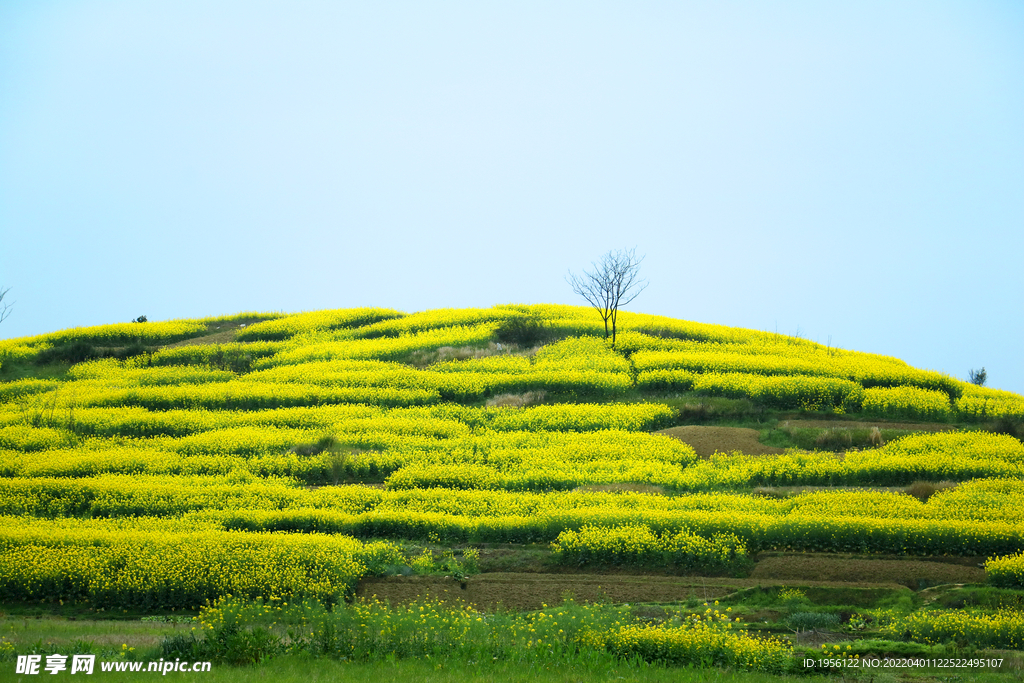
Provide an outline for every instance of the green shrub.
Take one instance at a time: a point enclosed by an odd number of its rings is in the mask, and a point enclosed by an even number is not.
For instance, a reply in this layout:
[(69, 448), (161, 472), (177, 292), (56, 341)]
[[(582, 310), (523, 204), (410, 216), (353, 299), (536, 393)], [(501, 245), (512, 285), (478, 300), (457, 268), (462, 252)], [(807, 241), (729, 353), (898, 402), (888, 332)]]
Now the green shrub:
[(137, 340), (123, 347), (100, 347), (86, 341), (77, 341), (43, 350), (36, 355), (35, 360), (36, 365), (47, 365), (53, 363), (64, 363), (75, 364), (101, 358), (114, 358), (123, 359), (152, 353), (154, 349), (146, 346)]
[(523, 347), (531, 347), (537, 345), (547, 338), (548, 330), (544, 321), (536, 317), (524, 316), (518, 316), (507, 319), (500, 324), (495, 332), (496, 339), (503, 343), (513, 344)]
[(1002, 416), (988, 426), (988, 430), (1000, 434), (1006, 434), (1024, 442), (1024, 420), (1010, 416)]
[(799, 631), (838, 628), (840, 621), (838, 614), (811, 612), (796, 612), (787, 618), (787, 623), (793, 628)]
[(42, 365), (59, 362), (64, 362), (74, 364), (101, 357), (101, 353), (90, 343), (82, 341), (77, 341), (43, 350), (36, 357), (36, 363)]

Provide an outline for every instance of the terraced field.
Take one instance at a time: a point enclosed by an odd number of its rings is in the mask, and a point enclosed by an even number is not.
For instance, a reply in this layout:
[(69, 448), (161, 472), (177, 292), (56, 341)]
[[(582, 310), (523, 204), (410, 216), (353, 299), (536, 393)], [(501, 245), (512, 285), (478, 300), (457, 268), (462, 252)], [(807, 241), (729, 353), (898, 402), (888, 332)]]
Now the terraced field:
[(242, 662), (302, 654), (344, 660), (413, 657), (580, 663), (580, 657), (800, 674), (811, 660), (838, 672), (845, 658), (881, 662), (886, 657), (999, 659), (1007, 677), (1020, 666), (1024, 602), (1024, 398), (911, 367), (894, 358), (828, 348), (798, 338), (623, 312), (614, 348), (589, 308), (537, 305), (404, 313), (382, 308), (102, 326), (0, 342), (0, 593), (7, 615), (0, 656), (12, 664), (35, 647), (16, 627), (18, 615), (198, 617), (199, 637), (168, 636), (158, 647), (140, 639), (136, 656), (56, 636), (51, 647), (113, 657), (142, 656)]

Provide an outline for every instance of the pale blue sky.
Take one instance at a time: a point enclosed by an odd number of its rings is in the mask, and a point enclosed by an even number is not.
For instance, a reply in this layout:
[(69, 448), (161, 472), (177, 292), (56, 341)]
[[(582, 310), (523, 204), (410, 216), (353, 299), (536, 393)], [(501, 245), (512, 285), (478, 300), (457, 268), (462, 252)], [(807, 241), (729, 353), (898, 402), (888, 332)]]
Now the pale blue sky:
[(16, 306), (0, 329), (3, 338), (148, 316), (152, 320), (260, 310), (292, 311), (372, 305), (414, 310), (521, 302), (580, 303), (563, 279), (567, 269), (581, 270), (609, 249), (637, 246), (650, 286), (629, 308), (647, 313), (794, 334), (846, 348), (891, 355), (966, 379), (969, 368), (987, 367), (990, 385), (1024, 393), (1024, 2), (911, 2), (280, 2), (3, 0), (0, 7), (0, 279)]

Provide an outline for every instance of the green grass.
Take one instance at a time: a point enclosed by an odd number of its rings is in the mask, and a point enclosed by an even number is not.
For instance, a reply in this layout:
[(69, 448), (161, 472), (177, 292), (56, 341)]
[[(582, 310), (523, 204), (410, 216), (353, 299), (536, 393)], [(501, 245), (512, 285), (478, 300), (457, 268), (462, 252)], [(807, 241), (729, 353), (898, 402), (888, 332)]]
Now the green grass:
[(5, 619), (0, 622), (0, 637), (13, 644), (18, 654), (30, 651), (56, 653), (68, 651), (96, 653), (98, 657), (113, 657), (126, 648), (133, 648), (138, 652), (150, 651), (155, 652), (163, 640), (177, 633), (190, 631), (191, 625), (136, 621), (71, 621), (66, 619), (49, 617), (44, 619)]
[[(169, 673), (161, 680), (245, 683), (348, 683), (400, 682), (405, 683), (462, 683), (466, 681), (481, 683), (582, 683), (627, 681), (641, 683), (782, 683), (808, 680), (801, 676), (775, 676), (753, 673), (729, 672), (713, 669), (670, 669), (654, 666), (619, 665), (608, 667), (536, 666), (502, 663), (471, 663), (458, 661), (415, 659), (367, 663), (348, 663), (331, 660), (314, 660), (297, 656), (286, 656), (255, 666), (236, 667), (225, 665), (214, 665), (208, 673)], [(127, 681), (150, 680), (154, 674), (95, 672), (95, 678), (102, 681)], [(37, 681), (41, 676), (15, 676), (13, 662), (0, 663), (0, 681)], [(75, 679), (65, 672), (57, 677), (46, 674), (46, 679)], [(828, 681), (823, 677), (814, 677), (815, 681)]]
[[(847, 671), (845, 677), (817, 672), (812, 677), (798, 673), (782, 675), (665, 667), (636, 660), (616, 660), (606, 653), (595, 652), (565, 661), (514, 657), (515, 661), (473, 661), (474, 655), (396, 658), (388, 655), (371, 662), (341, 662), (329, 657), (312, 658), (304, 654), (279, 654), (258, 664), (235, 666), (215, 661), (209, 674), (168, 673), (170, 680), (237, 681), (413, 681), (445, 683), (452, 681), (531, 681), (550, 682), (589, 681), (694, 682), (699, 681), (789, 683), (799, 681), (863, 680), (868, 681), (1022, 681), (1022, 655), (1018, 652), (963, 651), (949, 645), (934, 646), (882, 639), (872, 625), (858, 633), (845, 624), (825, 626), (814, 641), (796, 639), (796, 670), (804, 657), (817, 657), (821, 642), (851, 647), (851, 653), (880, 657), (991, 657), (1008, 659), (1005, 670), (998, 672), (976, 670), (872, 669), (870, 673)], [(89, 616), (55, 605), (50, 608), (25, 604), (0, 616), (0, 681), (39, 680), (14, 674), (14, 652), (43, 654), (89, 652), (97, 655), (97, 662), (124, 659), (148, 662), (161, 658), (161, 645), (166, 639), (193, 632), (184, 612), (151, 617), (105, 612)], [(707, 607), (720, 610), (732, 605), (731, 613), (740, 617), (754, 633), (794, 636), (791, 615), (802, 613), (869, 615), (869, 610), (880, 608), (906, 613), (927, 605), (955, 608), (961, 605), (1019, 609), (1024, 592), (979, 586), (951, 586), (915, 594), (905, 590), (835, 587), (808, 587), (800, 590), (758, 587), (742, 589)], [(708, 609), (697, 599), (682, 605), (634, 604), (628, 611), (640, 619), (657, 621)], [(104, 680), (137, 680), (137, 674), (96, 672)]]
[(915, 605), (912, 592), (907, 589), (877, 588), (858, 588), (839, 585), (825, 587), (813, 586), (800, 589), (805, 598), (795, 603), (779, 595), (784, 589), (778, 586), (766, 587), (758, 586), (739, 590), (732, 594), (718, 599), (722, 605), (741, 606), (749, 608), (771, 608), (781, 610), (796, 609), (800, 611), (806, 607), (815, 606), (815, 610), (830, 610), (881, 608), (893, 608), (912, 609)]
[(934, 597), (934, 605), (949, 609), (980, 608), (991, 610), (1009, 609), (1019, 611), (1024, 610), (1024, 590), (990, 587), (992, 586), (949, 586), (926, 592), (927, 599)]
[[(905, 669), (873, 669), (870, 673), (848, 670), (842, 674), (776, 675), (707, 669), (686, 669), (644, 665), (582, 666), (549, 665), (532, 666), (504, 663), (471, 663), (462, 661), (414, 659), (365, 663), (351, 663), (287, 655), (255, 666), (212, 665), (210, 673), (169, 673), (160, 679), (174, 681), (202, 681), (206, 683), (388, 683), (462, 683), (466, 681), (481, 683), (615, 683), (621, 681), (644, 683), (792, 683), (856, 681), (867, 683), (894, 683), (898, 681), (1006, 683), (1021, 680), (1020, 669), (997, 672), (972, 669), (923, 670)], [(95, 679), (102, 681), (128, 681), (149, 680), (155, 675), (95, 672)], [(0, 662), (0, 681), (38, 681), (42, 676), (15, 676), (13, 662)], [(65, 680), (71, 677), (65, 672), (52, 679)]]
[(72, 364), (68, 363), (53, 363), (40, 366), (31, 361), (16, 361), (0, 359), (0, 381), (14, 381), (24, 379), (46, 379), (64, 381), (68, 379), (68, 372)]

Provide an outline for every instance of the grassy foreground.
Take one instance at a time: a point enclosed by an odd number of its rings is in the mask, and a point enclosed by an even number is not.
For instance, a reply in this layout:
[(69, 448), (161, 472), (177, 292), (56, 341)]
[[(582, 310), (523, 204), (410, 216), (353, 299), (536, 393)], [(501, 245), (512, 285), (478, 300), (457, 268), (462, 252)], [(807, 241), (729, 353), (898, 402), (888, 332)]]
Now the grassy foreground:
[[(1022, 680), (1021, 673), (995, 673), (961, 670), (933, 672), (903, 670), (898, 673), (847, 673), (843, 675), (775, 675), (714, 669), (670, 669), (658, 666), (628, 665), (581, 667), (557, 666), (527, 666), (507, 664), (472, 664), (460, 661), (400, 660), (393, 662), (353, 663), (288, 656), (256, 666), (236, 667), (226, 665), (216, 666), (208, 673), (170, 673), (161, 678), (171, 681), (202, 681), (206, 683), (316, 683), (320, 682), (355, 683), (401, 682), (406, 683), (458, 683), (464, 681), (476, 681), (482, 683), (579, 683), (628, 681), (642, 683), (785, 683), (816, 681), (824, 682), (860, 680), (881, 683), (900, 681), (977, 681), (981, 683), (1003, 683)], [(98, 680), (114, 681), (144, 680), (157, 674), (117, 673), (96, 673)], [(0, 672), (0, 681), (37, 681), (40, 676), (18, 676), (13, 673), (14, 667), (5, 665)], [(66, 673), (53, 678), (69, 678)]]
[[(781, 677), (764, 674), (691, 669), (669, 669), (651, 666), (640, 667), (623, 665), (608, 667), (528, 666), (505, 664), (472, 664), (460, 661), (399, 660), (394, 662), (350, 663), (290, 656), (281, 658), (256, 666), (237, 667), (225, 665), (216, 666), (206, 673), (169, 673), (161, 678), (172, 681), (183, 680), (200, 680), (206, 683), (285, 683), (348, 682), (369, 683), (399, 681), (406, 683), (453, 683), (470, 680), (485, 683), (589, 683), (593, 681), (636, 681), (642, 683), (693, 683), (718, 680), (724, 683), (781, 683), (788, 680), (805, 680), (801, 677)], [(95, 673), (96, 678), (105, 681), (145, 680), (158, 674), (118, 673)], [(0, 681), (37, 681), (41, 676), (15, 675), (13, 663), (6, 663), (0, 671)], [(71, 678), (65, 673), (52, 678)], [(993, 676), (993, 681), (1006, 679)], [(823, 677), (814, 680), (829, 680)]]

